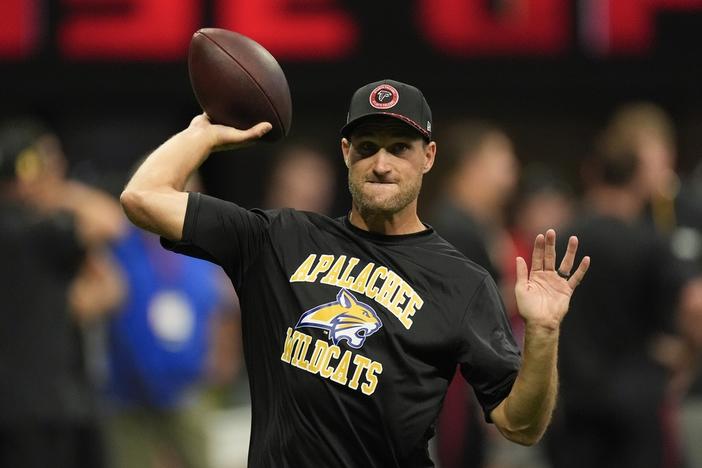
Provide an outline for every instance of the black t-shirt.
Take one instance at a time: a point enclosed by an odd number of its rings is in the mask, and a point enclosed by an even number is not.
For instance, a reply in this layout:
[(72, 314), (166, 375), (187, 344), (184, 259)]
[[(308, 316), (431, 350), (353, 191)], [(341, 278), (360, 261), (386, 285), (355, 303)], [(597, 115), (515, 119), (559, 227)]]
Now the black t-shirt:
[(86, 416), (88, 406), (85, 400), (86, 389), (77, 372), (80, 363), (75, 330), (67, 306), (67, 294), (69, 286), (84, 258), (84, 251), (77, 237), (73, 218), (66, 213), (47, 217), (25, 207), (0, 201), (0, 296), (2, 300), (0, 311), (0, 425), (15, 425), (19, 423), (77, 420)]
[(497, 289), (487, 272), (465, 258), (429, 228), (421, 233), (395, 236), (380, 235), (357, 229), (345, 219), (334, 220), (320, 215), (287, 209), (276, 211), (245, 210), (232, 203), (199, 194), (189, 195), (182, 242), (162, 241), (171, 250), (213, 261), (222, 266), (238, 291), (241, 303), (245, 359), (250, 378), (253, 414), (249, 464), (255, 467), (433, 467), (426, 448), (446, 389), (458, 363), (487, 415), (509, 394), (521, 361)]
[(487, 271), (496, 282), (500, 282), (500, 273), (492, 261), (488, 252), (486, 237), (486, 229), (477, 222), (470, 214), (456, 206), (450, 199), (444, 198), (437, 205), (433, 211), (432, 225), (438, 233), (460, 252), (473, 261), (487, 270)]

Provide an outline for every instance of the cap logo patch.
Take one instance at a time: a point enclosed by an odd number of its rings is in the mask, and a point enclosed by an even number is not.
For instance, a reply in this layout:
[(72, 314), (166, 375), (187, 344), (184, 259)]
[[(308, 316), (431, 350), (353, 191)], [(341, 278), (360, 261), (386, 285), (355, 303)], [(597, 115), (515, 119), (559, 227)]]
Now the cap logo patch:
[(370, 94), (369, 100), (372, 107), (379, 109), (387, 109), (396, 105), (399, 100), (399, 92), (392, 86), (387, 84), (383, 84), (376, 87)]

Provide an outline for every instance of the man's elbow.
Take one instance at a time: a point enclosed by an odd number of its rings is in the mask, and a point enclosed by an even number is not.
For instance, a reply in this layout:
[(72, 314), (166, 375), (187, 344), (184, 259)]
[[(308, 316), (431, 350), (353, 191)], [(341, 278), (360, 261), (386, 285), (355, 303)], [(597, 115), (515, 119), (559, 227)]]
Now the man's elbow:
[(145, 204), (146, 197), (144, 193), (140, 191), (127, 188), (120, 194), (120, 204), (127, 217), (134, 223), (138, 225), (141, 225), (140, 221), (143, 217), (146, 211)]
[(501, 430), (501, 432), (506, 439), (512, 442), (523, 446), (530, 447), (536, 444), (541, 440), (543, 435), (543, 431), (536, 431), (530, 428), (526, 428), (522, 430)]

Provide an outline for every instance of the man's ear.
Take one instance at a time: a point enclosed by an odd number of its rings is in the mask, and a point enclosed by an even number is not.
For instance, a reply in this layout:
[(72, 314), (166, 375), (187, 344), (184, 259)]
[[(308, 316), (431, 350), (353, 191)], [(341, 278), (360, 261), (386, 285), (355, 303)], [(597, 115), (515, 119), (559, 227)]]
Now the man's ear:
[(348, 169), (350, 166), (350, 150), (351, 144), (349, 140), (345, 138), (341, 138), (341, 148), (345, 164)]
[(432, 141), (426, 145), (424, 149), (425, 153), (425, 163), (423, 169), (423, 175), (429, 172), (433, 166), (435, 160), (437, 147), (436, 142)]

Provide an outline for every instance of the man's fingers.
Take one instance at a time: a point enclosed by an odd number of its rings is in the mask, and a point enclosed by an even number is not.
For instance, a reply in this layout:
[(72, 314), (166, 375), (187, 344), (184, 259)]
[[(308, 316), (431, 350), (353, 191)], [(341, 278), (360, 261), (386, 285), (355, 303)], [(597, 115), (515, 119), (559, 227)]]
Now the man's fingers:
[(269, 132), (272, 128), (272, 124), (268, 122), (262, 122), (257, 124), (244, 132), (247, 133), (253, 138), (259, 138)]
[(246, 130), (241, 130), (230, 127), (219, 127), (225, 129), (224, 132), (222, 144), (236, 144), (246, 142), (250, 140), (254, 140), (259, 138), (272, 129), (272, 125), (267, 122), (261, 122)]
[(577, 253), (578, 242), (578, 238), (575, 236), (571, 236), (569, 239), (566, 252), (562, 260), (558, 269), (559, 272), (569, 275), (573, 267), (576, 251)]
[(528, 270), (526, 262), (523, 257), (516, 257), (516, 280), (515, 289), (522, 289), (526, 287), (528, 279)]
[(535, 239), (533, 251), (532, 256), (532, 260), (531, 271), (539, 271), (544, 269), (544, 254), (545, 238), (543, 234), (538, 234)]
[(549, 229), (546, 233), (545, 239), (544, 260), (544, 270), (555, 270), (556, 252), (555, 250), (556, 234), (555, 230)]
[(217, 135), (216, 139), (217, 143), (212, 151), (221, 151), (249, 146), (272, 129), (272, 125), (267, 122), (261, 122), (246, 130), (242, 130), (221, 125), (216, 125), (212, 126), (217, 130)]
[(568, 282), (571, 288), (574, 289), (578, 286), (584, 277), (590, 265), (590, 257), (586, 255), (583, 259), (577, 269), (569, 279)]

